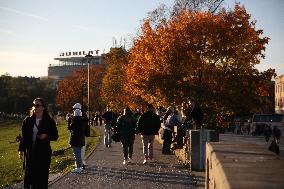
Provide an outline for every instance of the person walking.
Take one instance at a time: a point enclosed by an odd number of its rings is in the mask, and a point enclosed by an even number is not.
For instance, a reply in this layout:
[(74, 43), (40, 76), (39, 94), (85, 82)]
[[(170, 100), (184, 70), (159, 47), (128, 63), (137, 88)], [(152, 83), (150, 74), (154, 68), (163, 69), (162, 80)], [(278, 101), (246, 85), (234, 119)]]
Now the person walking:
[(112, 139), (111, 137), (112, 133), (112, 129), (113, 125), (115, 122), (115, 117), (116, 117), (114, 113), (113, 113), (109, 107), (107, 107), (107, 109), (105, 113), (103, 114), (104, 124), (104, 143), (106, 147), (111, 147)]
[(147, 106), (147, 111), (140, 116), (137, 123), (137, 133), (140, 133), (141, 135), (143, 145), (143, 149), (144, 159), (143, 164), (146, 164), (148, 161), (153, 159), (153, 146), (155, 135), (157, 135), (161, 125), (160, 119), (158, 115), (154, 113), (154, 109), (153, 105), (149, 104)]
[(102, 122), (103, 120), (102, 116), (102, 112), (99, 112), (99, 126), (102, 126)]
[(24, 119), (22, 126), (22, 137), (20, 141), (19, 148), (19, 152), (20, 158), (24, 158), (24, 168), (25, 172), (24, 181), (24, 189), (36, 188), (44, 189), (48, 188), (48, 181), (49, 171), (51, 159), (52, 150), (50, 145), (50, 141), (56, 141), (59, 137), (55, 121), (52, 119), (47, 110), (47, 106), (42, 98), (36, 98), (33, 102), (33, 107), (31, 108), (30, 115)]
[(125, 107), (123, 115), (119, 116), (117, 122), (117, 127), (120, 137), (121, 143), (122, 143), (124, 159), (123, 164), (131, 163), (131, 161), (133, 153), (133, 146), (135, 138), (136, 119), (135, 118), (132, 113), (129, 107)]
[(75, 161), (75, 169), (72, 171), (78, 173), (80, 173), (82, 171), (83, 167), (82, 150), (83, 146), (85, 146), (85, 141), (86, 131), (88, 124), (88, 120), (84, 117), (82, 116), (81, 105), (78, 103), (77, 103), (73, 106), (74, 112), (73, 110), (73, 115), (71, 118), (70, 125), (68, 125), (68, 129), (70, 130), (70, 139), (69, 143), (71, 146), (73, 150)]
[(96, 112), (94, 118), (94, 126), (98, 126), (99, 124), (99, 114), (100, 113)]

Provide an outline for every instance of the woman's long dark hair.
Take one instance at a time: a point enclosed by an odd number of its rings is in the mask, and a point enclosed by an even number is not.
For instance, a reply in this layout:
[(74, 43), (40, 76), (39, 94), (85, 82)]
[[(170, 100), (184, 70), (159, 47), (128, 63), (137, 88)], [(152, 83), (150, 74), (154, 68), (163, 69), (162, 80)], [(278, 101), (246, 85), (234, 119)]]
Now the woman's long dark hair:
[[(42, 99), (44, 98), (38, 97), (33, 100), (34, 105), (36, 101), (39, 101), (44, 108), (42, 118), (42, 120), (50, 119), (51, 118), (48, 112), (48, 111), (45, 101)], [(34, 108), (33, 106), (30, 112), (30, 116), (35, 116)]]

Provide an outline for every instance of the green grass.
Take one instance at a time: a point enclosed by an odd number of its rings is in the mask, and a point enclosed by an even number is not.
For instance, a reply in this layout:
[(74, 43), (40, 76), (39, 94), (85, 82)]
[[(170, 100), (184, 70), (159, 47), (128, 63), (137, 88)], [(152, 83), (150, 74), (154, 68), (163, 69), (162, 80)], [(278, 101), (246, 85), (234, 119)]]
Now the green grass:
[[(16, 136), (22, 132), (20, 131), (21, 125), (21, 121), (0, 121), (0, 188), (3, 188), (15, 183), (20, 182), (23, 178), (22, 160), (18, 159), (18, 144), (15, 140)], [(52, 156), (52, 160), (51, 164), (50, 173), (65, 172), (71, 170), (74, 163), (74, 159), (72, 150), (69, 144), (69, 137), (70, 133), (67, 128), (66, 121), (58, 124), (59, 139), (55, 142), (51, 142), (53, 152), (61, 152), (60, 155)], [(91, 137), (87, 137), (87, 145), (86, 154), (90, 153), (98, 142), (100, 138), (98, 130), (94, 130), (92, 127), (91, 132)]]

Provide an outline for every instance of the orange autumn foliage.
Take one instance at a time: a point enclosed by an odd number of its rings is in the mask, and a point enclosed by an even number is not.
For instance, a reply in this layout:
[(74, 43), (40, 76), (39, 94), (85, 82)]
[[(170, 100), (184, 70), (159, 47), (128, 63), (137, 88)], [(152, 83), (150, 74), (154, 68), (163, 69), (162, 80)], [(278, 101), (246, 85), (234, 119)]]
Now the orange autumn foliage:
[(242, 6), (236, 4), (235, 9), (230, 11), (222, 10), (217, 14), (213, 14), (209, 12), (204, 12), (182, 11), (177, 15), (166, 22), (163, 22), (153, 28), (147, 19), (143, 22), (141, 35), (135, 39), (134, 44), (129, 53), (129, 61), (126, 72), (127, 83), (125, 85), (125, 89), (133, 95), (140, 96), (144, 100), (158, 105), (179, 104), (187, 98), (192, 97), (198, 100), (204, 108), (215, 114), (230, 114), (247, 113), (255, 110), (259, 110), (269, 92), (267, 86), (273, 76), (275, 76), (275, 71), (271, 69), (264, 72), (259, 72), (255, 67), (264, 56), (265, 46), (268, 43), (269, 37), (263, 37), (263, 31), (255, 28), (256, 21), (250, 21), (251, 17)]
[[(71, 75), (66, 77), (58, 83), (57, 89), (56, 100), (56, 105), (64, 111), (68, 111), (72, 110), (73, 105), (78, 102), (83, 105), (85, 111), (87, 110), (88, 102), (88, 74), (87, 69), (78, 69)], [(90, 105), (91, 111), (102, 110), (102, 101), (100, 96), (100, 91), (103, 75), (105, 71), (105, 65), (90, 65)]]

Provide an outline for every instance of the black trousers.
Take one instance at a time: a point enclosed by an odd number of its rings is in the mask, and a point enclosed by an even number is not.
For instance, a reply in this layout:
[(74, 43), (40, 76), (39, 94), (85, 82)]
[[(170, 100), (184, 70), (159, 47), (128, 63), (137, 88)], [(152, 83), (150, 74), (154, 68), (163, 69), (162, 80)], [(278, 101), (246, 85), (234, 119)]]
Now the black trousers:
[(123, 149), (123, 151), (124, 159), (127, 160), (128, 158), (132, 158), (133, 152), (133, 146), (135, 138), (135, 135), (129, 135), (127, 136), (121, 136), (121, 141)]
[(167, 154), (171, 153), (171, 149), (170, 151), (172, 140), (172, 131), (168, 130), (165, 129), (163, 134), (163, 138), (164, 142), (163, 140), (162, 152), (163, 154)]

